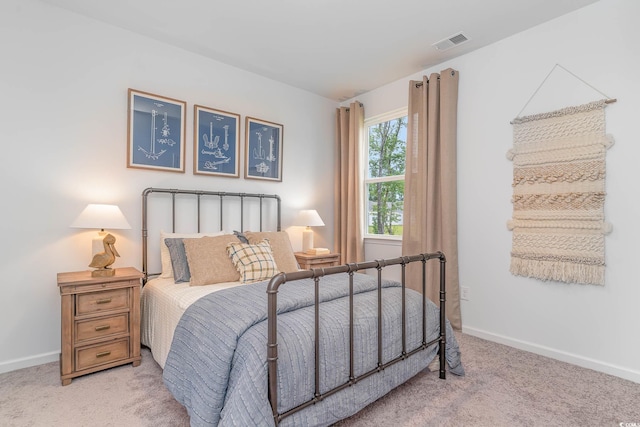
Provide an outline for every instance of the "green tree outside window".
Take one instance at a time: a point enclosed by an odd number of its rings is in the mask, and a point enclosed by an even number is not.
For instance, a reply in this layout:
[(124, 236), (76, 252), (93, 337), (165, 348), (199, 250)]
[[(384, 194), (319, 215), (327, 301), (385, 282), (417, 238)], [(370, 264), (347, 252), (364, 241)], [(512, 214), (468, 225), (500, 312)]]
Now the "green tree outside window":
[(368, 127), (368, 176), (365, 180), (368, 194), (368, 201), (367, 212), (368, 234), (402, 236), (402, 216), (404, 197), (404, 182), (406, 147), (406, 132), (407, 116), (398, 118), (374, 124)]

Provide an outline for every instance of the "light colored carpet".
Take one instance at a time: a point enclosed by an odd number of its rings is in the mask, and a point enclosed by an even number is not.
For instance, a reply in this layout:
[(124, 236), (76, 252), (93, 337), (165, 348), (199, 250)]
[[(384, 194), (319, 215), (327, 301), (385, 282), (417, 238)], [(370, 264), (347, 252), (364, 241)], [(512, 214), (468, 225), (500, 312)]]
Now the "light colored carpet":
[[(622, 423), (640, 423), (640, 384), (546, 358), (463, 334), (457, 334), (467, 375), (463, 377), (448, 375), (447, 381), (438, 379), (437, 372), (423, 372), (351, 418), (338, 423), (338, 427), (383, 426), (586, 426), (618, 426)], [(147, 349), (143, 349), (142, 365), (136, 368), (127, 365), (74, 379), (70, 386), (60, 386), (58, 363), (51, 363), (0, 375), (0, 426), (189, 426), (188, 417), (183, 407), (174, 400), (162, 383), (161, 371)]]

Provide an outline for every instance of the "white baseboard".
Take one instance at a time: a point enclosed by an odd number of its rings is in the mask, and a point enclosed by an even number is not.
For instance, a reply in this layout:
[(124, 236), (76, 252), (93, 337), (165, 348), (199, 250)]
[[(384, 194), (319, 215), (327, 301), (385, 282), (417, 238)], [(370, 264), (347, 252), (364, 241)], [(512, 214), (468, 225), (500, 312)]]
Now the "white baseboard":
[(3, 373), (25, 368), (39, 365), (47, 363), (59, 361), (60, 353), (58, 350), (58, 352), (54, 352), (37, 355), (23, 358), (11, 360), (4, 362), (0, 362), (0, 374)]
[(633, 382), (640, 383), (640, 371), (637, 371), (589, 358), (532, 343), (515, 339), (473, 328), (463, 326), (462, 332), (480, 338), (490, 341), (495, 342), (540, 355), (590, 369), (619, 377)]

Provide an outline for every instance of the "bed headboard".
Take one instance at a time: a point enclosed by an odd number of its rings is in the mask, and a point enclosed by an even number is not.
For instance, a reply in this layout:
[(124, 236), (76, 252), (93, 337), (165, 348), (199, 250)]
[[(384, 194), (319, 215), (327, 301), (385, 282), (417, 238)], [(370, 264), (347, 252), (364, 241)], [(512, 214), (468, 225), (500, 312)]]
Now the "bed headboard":
[(160, 231), (197, 233), (211, 231), (244, 231), (248, 229), (256, 231), (281, 231), (281, 198), (275, 194), (240, 193), (217, 191), (156, 188), (149, 187), (142, 192), (142, 261), (143, 283), (147, 282), (149, 276), (154, 276), (160, 273), (149, 273), (149, 257), (150, 249), (149, 234), (159, 245)]

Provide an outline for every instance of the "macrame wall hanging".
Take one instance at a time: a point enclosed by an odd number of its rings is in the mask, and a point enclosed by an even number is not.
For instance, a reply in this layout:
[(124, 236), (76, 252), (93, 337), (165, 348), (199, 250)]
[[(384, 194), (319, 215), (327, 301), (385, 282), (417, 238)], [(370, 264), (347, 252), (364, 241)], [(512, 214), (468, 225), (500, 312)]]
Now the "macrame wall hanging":
[[(605, 106), (614, 101), (599, 91), (606, 99), (545, 113), (519, 117), (513, 120), (513, 147), (506, 156), (513, 161), (513, 216), (507, 226), (513, 231), (510, 271), (515, 275), (572, 283), (604, 285), (605, 269), (605, 236), (612, 228), (604, 219), (606, 150), (613, 144), (613, 139), (605, 133)], [(596, 89), (557, 63), (547, 77), (559, 66), (592, 88)], [(534, 93), (521, 112), (533, 98)]]

